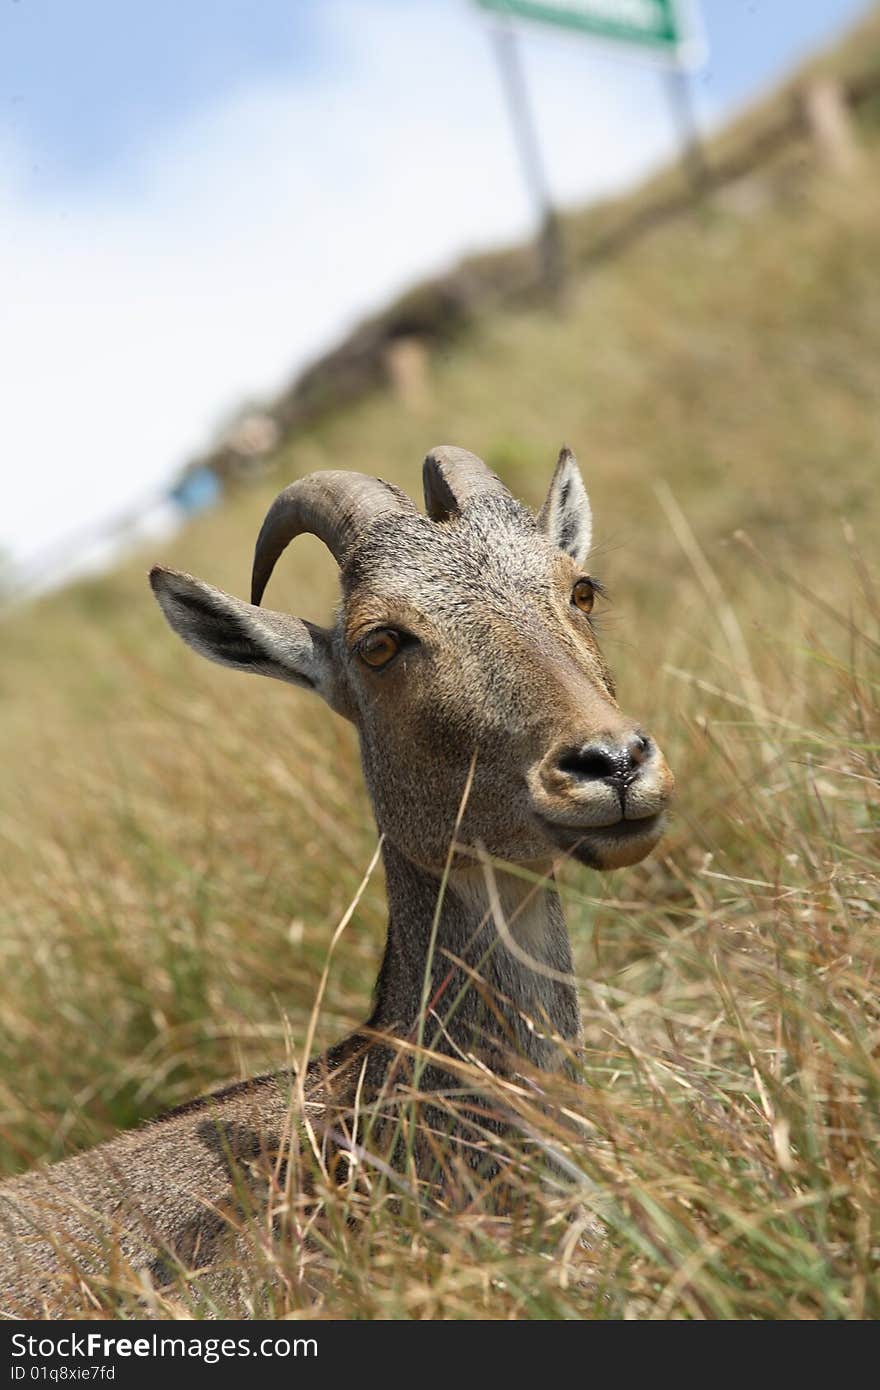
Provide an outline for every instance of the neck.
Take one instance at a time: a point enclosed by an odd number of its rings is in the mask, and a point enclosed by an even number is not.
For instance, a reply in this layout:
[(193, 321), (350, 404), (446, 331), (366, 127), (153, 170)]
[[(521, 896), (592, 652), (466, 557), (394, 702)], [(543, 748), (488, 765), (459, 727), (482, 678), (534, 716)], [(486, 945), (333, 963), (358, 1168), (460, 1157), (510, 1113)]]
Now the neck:
[(384, 851), (389, 911), (388, 935), (370, 1027), (415, 1037), (434, 923), (436, 942), (428, 971), (428, 1005), (423, 1040), (438, 1051), (476, 1052), (498, 1068), (518, 1057), (546, 1070), (560, 1064), (560, 1044), (576, 1042), (579, 1036), (579, 1012), (567, 930), (551, 870), (539, 882), (496, 866), (491, 884), (481, 866), (451, 871), (441, 895), (441, 876), (419, 868), (386, 841)]

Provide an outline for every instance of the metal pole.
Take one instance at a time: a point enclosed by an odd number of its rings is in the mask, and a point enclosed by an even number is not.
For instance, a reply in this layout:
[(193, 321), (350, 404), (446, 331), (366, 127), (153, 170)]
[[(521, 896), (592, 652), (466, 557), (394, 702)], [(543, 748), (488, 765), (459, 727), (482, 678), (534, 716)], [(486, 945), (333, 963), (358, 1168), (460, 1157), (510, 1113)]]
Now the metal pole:
[(696, 196), (701, 198), (708, 193), (710, 186), (710, 173), (704, 152), (695, 113), (689, 76), (683, 67), (676, 65), (666, 71), (667, 86), (673, 117), (680, 145), (682, 161), (686, 176)]
[(492, 31), (496, 54), (526, 183), (537, 212), (539, 225), (538, 244), (543, 282), (550, 296), (556, 298), (562, 293), (564, 278), (563, 251), (558, 217), (553, 207), (518, 47), (517, 36), (511, 26), (493, 26)]

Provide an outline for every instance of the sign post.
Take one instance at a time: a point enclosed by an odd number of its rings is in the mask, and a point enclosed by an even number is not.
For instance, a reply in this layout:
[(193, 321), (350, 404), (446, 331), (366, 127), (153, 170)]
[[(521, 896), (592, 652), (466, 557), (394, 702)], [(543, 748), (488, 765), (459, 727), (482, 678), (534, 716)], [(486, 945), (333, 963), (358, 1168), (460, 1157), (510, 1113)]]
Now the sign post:
[[(686, 172), (696, 195), (705, 193), (708, 172), (699, 137), (687, 73), (703, 56), (703, 44), (693, 22), (692, 0), (474, 0), (480, 8), (506, 21), (523, 20), (547, 24), (631, 50), (658, 62), (667, 69), (667, 87)], [(563, 273), (561, 237), (546, 178), (513, 28), (508, 22), (494, 32), (497, 57), (527, 185), (539, 214), (539, 241), (544, 281), (552, 295), (558, 295), (562, 287)]]
[(493, 36), (499, 69), (506, 95), (525, 180), (538, 215), (538, 245), (543, 283), (549, 299), (559, 300), (564, 288), (564, 261), (559, 220), (553, 205), (531, 109), (515, 31), (510, 25), (496, 27)]
[(671, 109), (678, 133), (682, 162), (687, 177), (695, 194), (700, 198), (707, 192), (709, 181), (709, 169), (704, 155), (692, 99), (690, 84), (687, 72), (683, 67), (677, 65), (669, 68), (666, 77)]

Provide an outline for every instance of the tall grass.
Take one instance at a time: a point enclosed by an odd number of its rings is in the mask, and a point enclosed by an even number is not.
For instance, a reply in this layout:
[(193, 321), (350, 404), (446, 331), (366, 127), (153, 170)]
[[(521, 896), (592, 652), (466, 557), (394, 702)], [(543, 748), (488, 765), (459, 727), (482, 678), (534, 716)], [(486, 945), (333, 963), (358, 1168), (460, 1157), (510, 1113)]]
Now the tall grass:
[[(379, 472), (412, 489), (425, 447), (446, 436), (482, 451), (522, 495), (537, 503), (562, 439), (579, 448), (599, 520), (596, 566), (614, 598), (600, 616), (603, 645), (618, 675), (622, 705), (655, 731), (679, 780), (676, 816), (667, 840), (646, 864), (604, 878), (568, 867), (562, 881), (582, 991), (585, 1043), (577, 1081), (533, 1077), (517, 1089), (482, 1077), (497, 1103), (520, 1112), (524, 1142), (507, 1156), (515, 1204), (494, 1214), (476, 1197), (460, 1211), (425, 1205), (366, 1149), (347, 1186), (326, 1186), (319, 1215), (289, 1209), (279, 1231), (255, 1222), (248, 1303), (257, 1311), (344, 1317), (870, 1317), (878, 1315), (878, 752), (878, 604), (868, 548), (879, 524), (876, 362), (880, 356), (877, 180), (847, 187), (806, 176), (755, 215), (725, 205), (660, 234), (582, 286), (568, 318), (499, 314), (434, 368), (432, 401), (414, 417), (380, 394), (291, 446), (272, 478), (193, 526), (160, 557), (241, 593), (253, 538), (270, 494), (296, 472), (339, 464)], [(0, 685), (0, 884), (0, 1162), (7, 1173), (92, 1143), (222, 1081), (301, 1059), (332, 935), (354, 899), (376, 844), (352, 731), (303, 694), (216, 670), (181, 651), (152, 605), (140, 563), (42, 602), (6, 621)], [(385, 922), (381, 877), (371, 877), (334, 951), (312, 1033), (318, 1050), (366, 1017)], [(334, 591), (333, 563), (305, 538), (276, 579), (272, 604), (326, 619)], [(164, 1317), (206, 1311), (187, 1280), (148, 1305)], [(94, 1308), (133, 1313), (143, 1308), (123, 1276)], [(311, 1242), (289, 1239), (289, 1226), (309, 1220)]]

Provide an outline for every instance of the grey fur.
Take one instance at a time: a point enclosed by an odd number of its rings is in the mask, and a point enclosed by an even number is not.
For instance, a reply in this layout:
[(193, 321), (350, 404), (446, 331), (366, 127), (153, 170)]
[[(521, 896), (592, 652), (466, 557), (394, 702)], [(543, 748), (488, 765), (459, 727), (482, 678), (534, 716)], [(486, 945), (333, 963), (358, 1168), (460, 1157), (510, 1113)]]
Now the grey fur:
[[(444, 446), (428, 455), (425, 484), (436, 521), (409, 505), (346, 511), (341, 607), (330, 631), (245, 603), (189, 576), (157, 569), (150, 578), (168, 622), (196, 651), (226, 665), (305, 685), (358, 727), (365, 776), (383, 837), (389, 909), (388, 936), (368, 1024), (313, 1063), (304, 1086), (311, 1128), (331, 1166), (356, 1095), (393, 1116), (412, 1074), (409, 1046), (417, 1035), (429, 944), (457, 817), (462, 817), (437, 924), (437, 948), (430, 967), (424, 1041), (436, 1054), (419, 1083), (432, 1098), (422, 1121), (447, 1129), (451, 1157), (491, 1172), (486, 1140), (508, 1126), (475, 1095), (450, 1109), (444, 1095), (454, 1080), (441, 1058), (477, 1057), (496, 1072), (555, 1067), (579, 1040), (579, 1016), (568, 937), (553, 878), (553, 861), (566, 852), (599, 869), (634, 863), (657, 844), (673, 781), (660, 752), (620, 710), (588, 618), (569, 601), (580, 565), (560, 548), (571, 529), (583, 539), (589, 505), (572, 456), (562, 458), (539, 521), (477, 459)], [(295, 1080), (285, 1072), (236, 1085), (61, 1163), (16, 1178), (0, 1186), (0, 1308), (12, 1315), (73, 1308), (122, 1261), (132, 1279), (161, 1285), (178, 1269), (210, 1267), (227, 1292), (253, 1255), (244, 1217), (267, 1211), (273, 1189), (292, 1183), (302, 1145), (290, 1135), (302, 1125)], [(399, 652), (383, 670), (372, 669), (363, 661), (363, 638), (380, 628), (407, 634)], [(436, 1158), (416, 1144), (420, 1172), (436, 1178)], [(537, 888), (502, 866), (525, 865), (543, 879)], [(597, 776), (591, 767), (616, 767), (623, 758), (627, 777)], [(485, 853), (496, 859), (495, 888), (479, 862)]]

